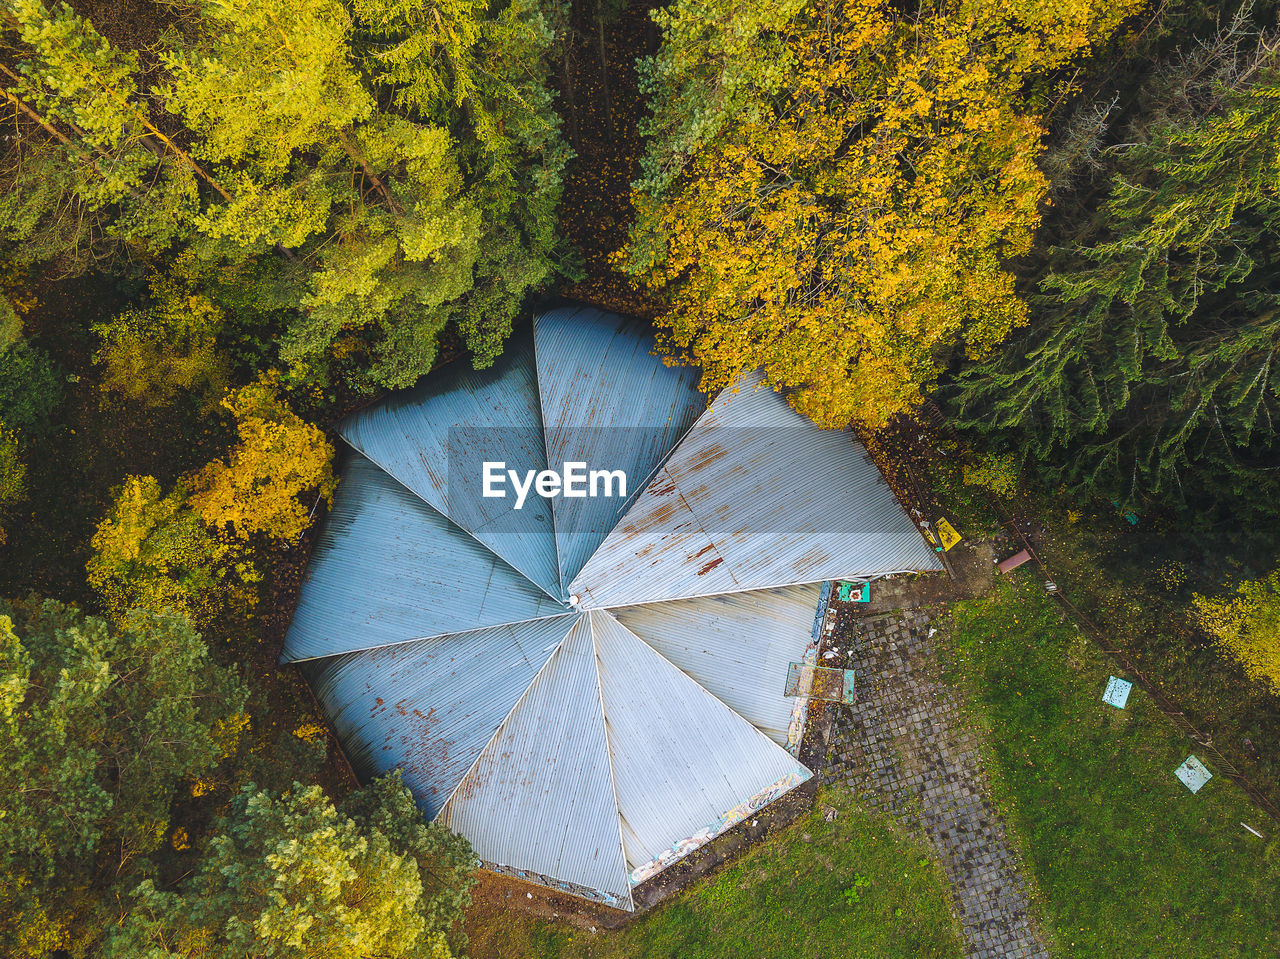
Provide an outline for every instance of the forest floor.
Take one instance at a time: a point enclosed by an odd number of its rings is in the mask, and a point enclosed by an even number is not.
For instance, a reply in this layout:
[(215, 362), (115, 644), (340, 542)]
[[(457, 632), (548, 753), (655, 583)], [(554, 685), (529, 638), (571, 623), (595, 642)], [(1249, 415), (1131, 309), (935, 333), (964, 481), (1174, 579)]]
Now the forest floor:
[(558, 104), (563, 118), (562, 133), (576, 154), (568, 168), (560, 211), (560, 229), (581, 261), (583, 278), (561, 282), (558, 292), (568, 299), (650, 320), (661, 312), (663, 304), (617, 268), (613, 259), (626, 243), (634, 216), (630, 185), (638, 176), (645, 145), (639, 129), (646, 113), (645, 100), (638, 91), (636, 59), (656, 52), (660, 36), (649, 15), (650, 3), (632, 0), (606, 28), (602, 45), (593, 5), (575, 3), (574, 32), (566, 73), (561, 77)]

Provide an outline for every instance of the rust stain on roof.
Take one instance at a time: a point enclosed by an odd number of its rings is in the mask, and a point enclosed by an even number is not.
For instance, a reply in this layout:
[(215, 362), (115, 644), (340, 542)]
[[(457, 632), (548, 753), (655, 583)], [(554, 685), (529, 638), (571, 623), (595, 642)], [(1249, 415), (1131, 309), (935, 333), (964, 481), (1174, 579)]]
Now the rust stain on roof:
[(724, 562), (723, 557), (717, 557), (704, 565), (698, 570), (697, 575), (701, 577)]

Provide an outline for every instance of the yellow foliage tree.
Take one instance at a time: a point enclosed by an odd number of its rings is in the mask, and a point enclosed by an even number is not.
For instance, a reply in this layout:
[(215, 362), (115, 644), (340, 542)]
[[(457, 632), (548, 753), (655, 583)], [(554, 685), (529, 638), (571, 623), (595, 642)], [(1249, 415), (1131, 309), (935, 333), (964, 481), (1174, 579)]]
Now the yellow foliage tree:
[(210, 526), (220, 530), (228, 526), (240, 540), (259, 533), (285, 541), (298, 538), (310, 523), (310, 508), (300, 500), (301, 494), (314, 490), (329, 501), (337, 484), (332, 469), (334, 451), (321, 430), (303, 421), (281, 401), (273, 384), (265, 379), (228, 395), (222, 404), (235, 415), (240, 442), (232, 449), (228, 460), (214, 460), (194, 478), (193, 506)]
[[(26, 467), (21, 459), (16, 432), (7, 429), (3, 421), (0, 421), (0, 521), (6, 508), (26, 495)], [(7, 535), (2, 524), (0, 524), (0, 546), (5, 543)]]
[(226, 357), (218, 348), (216, 337), (225, 320), (223, 312), (205, 296), (195, 292), (190, 281), (158, 275), (151, 282), (153, 305), (146, 309), (131, 309), (96, 327), (102, 345), (94, 360), (104, 366), (103, 389), (152, 406), (168, 405), (179, 392), (198, 390), (217, 396), (226, 391), (229, 373)]
[(1280, 568), (1267, 577), (1239, 584), (1234, 595), (1227, 598), (1208, 598), (1198, 594), (1193, 598), (1200, 624), (1219, 641), (1220, 645), (1237, 658), (1251, 678), (1268, 684), (1280, 694)]
[[(786, 390), (793, 406), (822, 426), (841, 427), (852, 418), (873, 429), (917, 403), (957, 343), (980, 355), (998, 343), (1027, 313), (1004, 262), (1028, 251), (1047, 183), (1036, 166), (1043, 129), (1022, 101), (1025, 87), (1111, 31), (1141, 0), (1074, 0), (1052, 5), (1020, 0), (970, 0), (929, 5), (912, 16), (883, 0), (830, 0), (785, 6), (774, 20), (724, 0), (679, 0), (658, 18), (665, 31), (664, 51), (647, 67), (655, 101), (654, 138), (635, 200), (638, 218), (621, 264), (669, 297), (672, 307), (661, 319), (665, 347), (702, 365), (704, 390), (722, 389), (744, 368), (762, 367), (773, 387)], [(760, 61), (758, 75), (742, 75), (752, 57), (727, 55), (728, 36), (738, 45), (778, 51)]]
[(260, 577), (239, 546), (215, 535), (188, 505), (186, 485), (181, 483), (166, 495), (155, 477), (131, 475), (116, 492), (112, 506), (98, 526), (91, 543), (94, 552), (87, 564), (88, 580), (118, 622), (137, 606), (151, 610), (174, 609), (203, 624), (223, 609), (249, 609), (256, 600), (252, 585)]

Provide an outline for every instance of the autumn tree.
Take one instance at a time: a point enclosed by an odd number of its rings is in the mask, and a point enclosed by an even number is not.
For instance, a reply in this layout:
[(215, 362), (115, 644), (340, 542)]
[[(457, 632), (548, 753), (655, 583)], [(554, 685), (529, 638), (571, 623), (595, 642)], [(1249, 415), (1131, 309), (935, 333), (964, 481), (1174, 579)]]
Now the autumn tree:
[(155, 274), (151, 280), (151, 304), (130, 309), (95, 327), (101, 345), (94, 359), (104, 368), (102, 388), (127, 400), (153, 406), (167, 405), (183, 392), (220, 396), (229, 388), (230, 366), (216, 339), (226, 320), (222, 310), (193, 286), (172, 275)]
[(1109, 32), (1138, 4), (1081, 1), (1051, 6), (986, 2), (940, 4), (914, 12), (875, 0), (749, 5), (680, 1), (654, 15), (664, 32), (663, 47), (643, 71), (654, 113), (647, 130), (651, 143), (635, 198), (638, 218), (622, 263), (670, 299), (671, 309), (660, 318), (666, 346), (702, 365), (704, 390), (726, 387), (743, 368), (760, 367), (797, 409), (825, 427), (854, 419), (874, 428), (917, 402), (957, 343), (976, 355), (989, 351), (1027, 316), (1006, 262), (1028, 251), (1046, 181), (1035, 165), (1043, 132), (1024, 91)]
[(119, 51), (66, 5), (48, 9), (38, 0), (4, 0), (5, 21), (16, 44), (18, 69), (7, 74), (6, 96), (28, 134), (10, 150), (6, 198), (0, 201), (0, 232), (32, 262), (56, 261), (69, 272), (186, 251), (204, 272), (211, 296), (228, 269), (253, 286), (253, 296), (231, 296), (263, 326), (286, 325), (275, 359), (321, 380), (337, 339), (369, 357), (350, 371), (360, 387), (408, 385), (433, 365), (440, 333), (453, 323), (482, 367), (496, 356), (526, 292), (548, 279), (559, 256), (554, 214), (565, 160), (546, 77), (552, 36), (541, 0), (495, 3), (363, 2), (352, 11), (337, 0), (205, 0), (186, 9), (182, 29), (167, 32), (158, 49)]
[(210, 768), (233, 748), (247, 691), (230, 671), (209, 663), (204, 644), (184, 617), (136, 610), (118, 628), (54, 601), (0, 604), (0, 820), (0, 951), (17, 956), (2, 946), (23, 942), (62, 946), (59, 916), (87, 907), (73, 890), (94, 880), (100, 871), (110, 878), (121, 874), (133, 858), (150, 853), (163, 840), (175, 787), (180, 781)]
[(1194, 605), (1200, 625), (1213, 636), (1224, 649), (1237, 659), (1251, 678), (1267, 684), (1273, 691), (1280, 692), (1280, 569), (1269, 576), (1237, 585), (1233, 595), (1218, 597), (1194, 596)]
[(466, 841), (424, 821), (398, 774), (367, 786), (338, 808), (317, 788), (298, 785), (278, 797), (249, 785), (242, 791), (205, 851), (194, 874), (173, 891), (163, 891), (149, 880), (139, 887), (130, 915), (104, 946), (104, 959), (131, 959), (143, 955), (157, 959), (303, 959), (321, 955), (338, 959), (363, 959), (372, 955), (392, 959), (450, 959), (459, 942), (452, 930), (469, 898), (474, 860)]
[(30, 136), (12, 138), (7, 187), (0, 202), (0, 232), (11, 242), (14, 254), (26, 263), (52, 261), (70, 273), (114, 262), (125, 247), (157, 254), (186, 234), (198, 204), (198, 181), (216, 185), (209, 175), (154, 122), (137, 83), (138, 59), (135, 53), (116, 49), (64, 2), (48, 8), (39, 0), (3, 0), (0, 15), (20, 50), (16, 71), (3, 66), (4, 93), (19, 123), (31, 123)]
[(217, 531), (227, 527), (241, 540), (257, 534), (287, 541), (296, 540), (308, 526), (315, 510), (300, 499), (302, 494), (314, 491), (318, 498), (331, 499), (336, 483), (332, 470), (334, 451), (321, 430), (303, 421), (286, 406), (270, 383), (262, 380), (229, 395), (222, 404), (235, 416), (239, 440), (226, 460), (214, 460), (193, 479), (192, 506), (205, 522)]
[(1105, 496), (1127, 509), (1156, 502), (1188, 505), (1195, 522), (1203, 524), (1217, 511), (1223, 529), (1241, 530), (1244, 515), (1272, 524), (1280, 482), (1274, 466), (1280, 454), (1280, 380), (1274, 371), (1280, 354), (1280, 306), (1272, 276), (1280, 250), (1280, 197), (1275, 180), (1280, 134), (1280, 57), (1274, 40), (1235, 24), (1192, 56), (1163, 63), (1134, 97), (1147, 108), (1127, 114), (1108, 103), (1088, 115), (1101, 146), (1062, 189), (1061, 204), (1071, 211), (1054, 224), (1054, 243), (1036, 270), (1031, 324), (988, 360), (970, 367), (949, 396), (961, 423), (978, 442), (1013, 450), (1042, 476), (1077, 492)]
[(93, 554), (87, 564), (88, 580), (115, 619), (123, 619), (134, 607), (175, 610), (205, 624), (223, 612), (245, 612), (257, 602), (256, 583), (261, 578), (244, 546), (230, 537), (219, 536), (190, 504), (188, 485), (182, 480), (167, 495), (153, 476), (130, 476), (114, 494), (113, 504), (98, 526), (92, 541)]

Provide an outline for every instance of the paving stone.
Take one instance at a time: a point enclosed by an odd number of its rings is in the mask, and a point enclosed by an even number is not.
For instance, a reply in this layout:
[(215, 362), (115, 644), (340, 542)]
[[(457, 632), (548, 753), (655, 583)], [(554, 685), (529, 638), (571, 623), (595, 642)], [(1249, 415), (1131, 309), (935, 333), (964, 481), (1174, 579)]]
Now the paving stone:
[(885, 808), (911, 828), (922, 828), (941, 862), (963, 930), (967, 955), (975, 959), (1049, 959), (1029, 921), (1027, 897), (1006, 833), (990, 800), (990, 789), (970, 730), (964, 727), (954, 692), (939, 680), (940, 669), (928, 633), (929, 620), (924, 610), (908, 610), (859, 620), (832, 642), (848, 654), (859, 681), (858, 701), (837, 714), (827, 768), (819, 770), (824, 782), (843, 782), (872, 805)]

